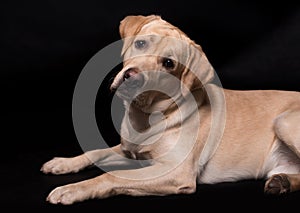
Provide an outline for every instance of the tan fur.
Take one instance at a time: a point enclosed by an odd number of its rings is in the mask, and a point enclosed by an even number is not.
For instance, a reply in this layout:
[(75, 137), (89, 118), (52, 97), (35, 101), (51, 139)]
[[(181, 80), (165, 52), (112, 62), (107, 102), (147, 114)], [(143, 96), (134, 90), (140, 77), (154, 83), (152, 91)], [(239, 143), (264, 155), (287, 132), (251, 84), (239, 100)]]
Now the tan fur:
[[(211, 83), (214, 75), (213, 69), (201, 48), (176, 27), (156, 16), (128, 16), (120, 24), (120, 34), (124, 41), (124, 45), (122, 53), (124, 57), (124, 67), (117, 75), (111, 87), (117, 89), (122, 83), (125, 70), (133, 69), (139, 73), (151, 70), (167, 71), (161, 64), (161, 57), (172, 57), (174, 61), (185, 62), (187, 68), (180, 63), (175, 63), (175, 68), (170, 73), (182, 82), (181, 86), (169, 88), (170, 84), (168, 79), (159, 79), (153, 80), (150, 73), (148, 81), (166, 81), (163, 85), (172, 92), (181, 105), (179, 107), (173, 100), (158, 92), (148, 92), (139, 97), (131, 104), (124, 100), (126, 113), (121, 127), (122, 143), (110, 149), (94, 150), (73, 158), (56, 158), (44, 164), (41, 170), (45, 173), (62, 174), (72, 172), (76, 172), (93, 164), (100, 165), (117, 165), (131, 163), (123, 160), (123, 156), (133, 159), (149, 159), (151, 164), (146, 167), (137, 169), (112, 171), (92, 179), (59, 187), (53, 190), (46, 199), (52, 203), (70, 204), (92, 198), (103, 198), (120, 194), (135, 195), (163, 195), (183, 193), (193, 193), (196, 189), (196, 183), (214, 183), (226, 181), (234, 181), (251, 178), (268, 178), (265, 187), (265, 193), (278, 194), (300, 190), (300, 93), (285, 91), (237, 91), (225, 89)], [(136, 35), (147, 39), (150, 35), (171, 36), (188, 44), (189, 49), (172, 40), (162, 40), (153, 44), (141, 54), (134, 47), (133, 43)], [(136, 136), (127, 125), (133, 125), (138, 132), (146, 132), (150, 127), (149, 120), (150, 116), (153, 122), (150, 134)], [(163, 121), (155, 117), (155, 111), (162, 111)], [(149, 143), (150, 139), (159, 135), (159, 142)], [(194, 110), (189, 104), (194, 100), (198, 104)], [(223, 119), (214, 126), (214, 120), (224, 115)], [(130, 142), (125, 139), (130, 137)], [(221, 128), (224, 123), (225, 129)]]

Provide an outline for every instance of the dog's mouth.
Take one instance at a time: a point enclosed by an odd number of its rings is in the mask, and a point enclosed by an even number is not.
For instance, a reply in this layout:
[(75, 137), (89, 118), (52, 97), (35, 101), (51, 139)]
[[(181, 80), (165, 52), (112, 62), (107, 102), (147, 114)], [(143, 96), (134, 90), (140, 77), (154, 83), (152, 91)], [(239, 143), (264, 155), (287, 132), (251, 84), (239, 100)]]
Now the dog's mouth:
[(111, 90), (115, 92), (118, 97), (144, 111), (159, 110), (163, 110), (174, 100), (179, 98), (180, 94), (181, 83), (179, 79), (175, 76), (169, 73), (160, 71), (141, 71), (133, 69), (129, 69), (124, 72), (120, 72), (115, 78), (111, 86)]

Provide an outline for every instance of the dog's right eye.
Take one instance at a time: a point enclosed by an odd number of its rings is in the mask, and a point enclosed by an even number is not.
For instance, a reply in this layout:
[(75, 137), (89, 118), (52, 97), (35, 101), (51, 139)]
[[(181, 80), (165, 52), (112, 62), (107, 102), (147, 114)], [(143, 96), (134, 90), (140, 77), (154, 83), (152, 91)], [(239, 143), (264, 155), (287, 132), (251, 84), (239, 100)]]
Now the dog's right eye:
[(162, 64), (165, 68), (169, 69), (173, 69), (175, 65), (174, 64), (173, 60), (169, 58), (163, 58)]
[(136, 40), (138, 41), (134, 41), (136, 42), (134, 43), (136, 48), (138, 49), (142, 49), (146, 47), (147, 46), (147, 42), (144, 40)]

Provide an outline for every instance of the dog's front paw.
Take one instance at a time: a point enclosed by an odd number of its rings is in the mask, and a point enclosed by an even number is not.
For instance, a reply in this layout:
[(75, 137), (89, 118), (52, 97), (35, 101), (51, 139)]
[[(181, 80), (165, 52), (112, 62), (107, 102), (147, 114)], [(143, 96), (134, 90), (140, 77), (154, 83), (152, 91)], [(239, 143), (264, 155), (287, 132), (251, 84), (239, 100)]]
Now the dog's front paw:
[(276, 174), (274, 175), (268, 179), (265, 185), (265, 193), (270, 194), (278, 195), (281, 194), (286, 193), (290, 191), (290, 183), (286, 174)]
[(86, 199), (86, 192), (83, 190), (78, 186), (75, 185), (77, 184), (68, 184), (70, 185), (62, 186), (58, 187), (51, 191), (46, 200), (51, 203), (53, 204), (57, 204), (70, 205), (76, 202), (82, 201)]
[(44, 173), (49, 174), (47, 173), (56, 174), (64, 174), (73, 172), (77, 172), (79, 169), (78, 167), (77, 169), (73, 158), (68, 158), (56, 157), (51, 160), (47, 162), (41, 167), (41, 171)]

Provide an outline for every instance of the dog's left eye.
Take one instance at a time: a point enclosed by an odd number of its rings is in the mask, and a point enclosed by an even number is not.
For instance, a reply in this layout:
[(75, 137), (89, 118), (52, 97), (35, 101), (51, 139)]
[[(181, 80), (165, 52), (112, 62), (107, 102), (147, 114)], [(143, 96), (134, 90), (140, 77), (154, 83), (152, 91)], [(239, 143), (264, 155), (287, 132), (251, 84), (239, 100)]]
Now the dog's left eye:
[(162, 64), (165, 68), (170, 69), (174, 68), (175, 65), (174, 64), (173, 60), (169, 58), (164, 58), (162, 62)]
[(142, 49), (146, 47), (147, 46), (147, 42), (144, 40), (136, 40), (138, 41), (134, 41), (136, 42), (134, 43), (136, 48), (138, 49)]

